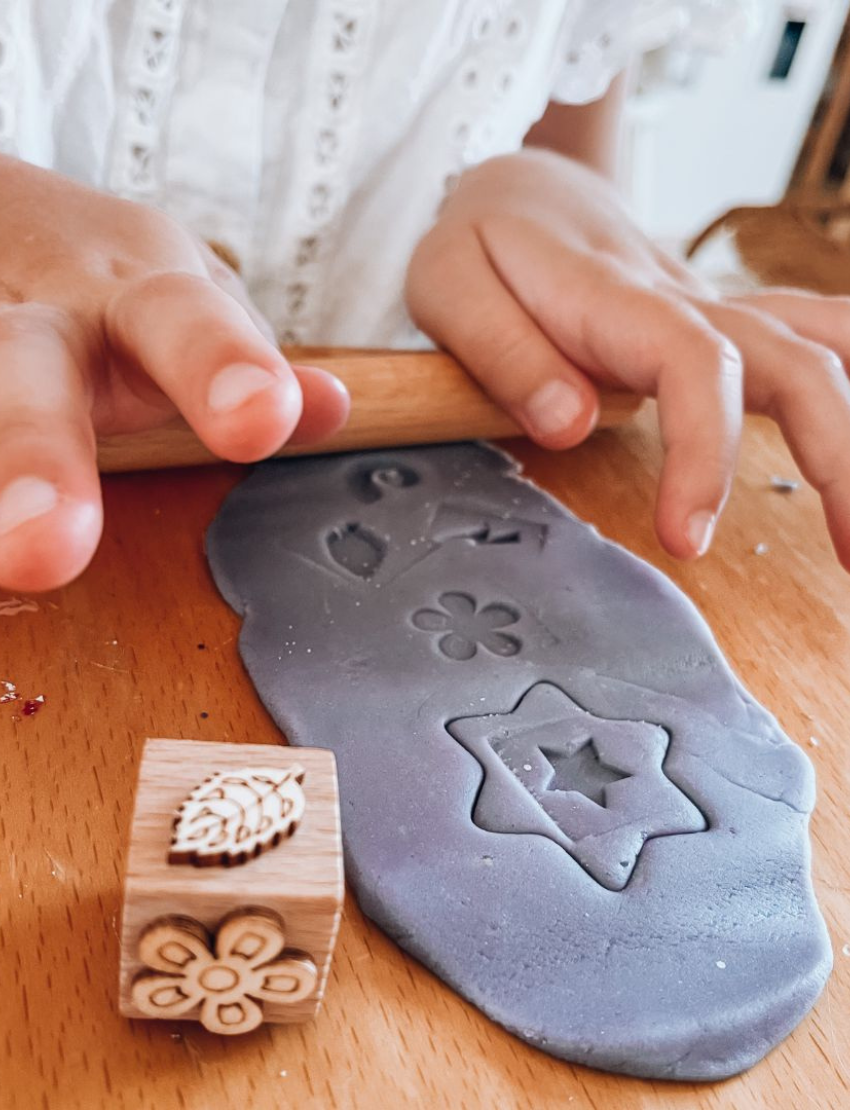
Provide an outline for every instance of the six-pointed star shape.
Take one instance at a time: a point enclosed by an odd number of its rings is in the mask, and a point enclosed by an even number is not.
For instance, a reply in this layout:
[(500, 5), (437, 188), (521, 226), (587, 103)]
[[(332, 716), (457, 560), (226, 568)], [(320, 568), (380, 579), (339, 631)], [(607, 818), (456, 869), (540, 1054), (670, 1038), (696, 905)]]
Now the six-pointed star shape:
[[(620, 891), (629, 881), (644, 843), (652, 837), (703, 831), (708, 827), (703, 814), (665, 774), (662, 765), (671, 741), (668, 733), (659, 726), (644, 722), (598, 718), (584, 710), (556, 685), (542, 681), (529, 689), (512, 712), (456, 719), (446, 728), (481, 763), (485, 776), (473, 812), (474, 822), (489, 832), (544, 835), (560, 845), (604, 887)], [(572, 765), (577, 789), (565, 789)]]

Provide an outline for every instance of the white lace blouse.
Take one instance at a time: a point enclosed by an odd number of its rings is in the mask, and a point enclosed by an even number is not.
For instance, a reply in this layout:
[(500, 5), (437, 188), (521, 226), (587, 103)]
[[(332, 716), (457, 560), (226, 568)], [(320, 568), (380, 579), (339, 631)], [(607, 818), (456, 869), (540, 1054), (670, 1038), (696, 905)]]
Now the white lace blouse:
[(444, 192), (465, 167), (516, 148), (551, 99), (578, 103), (599, 96), (631, 52), (688, 29), (697, 30), (743, 5), (720, 0), (72, 0), (3, 0), (0, 4), (0, 149), (130, 199), (164, 208), (201, 236), (225, 244), (239, 259), (250, 290), (284, 341), (400, 346), (415, 340), (400, 297), (405, 267), (417, 240), (429, 228)]

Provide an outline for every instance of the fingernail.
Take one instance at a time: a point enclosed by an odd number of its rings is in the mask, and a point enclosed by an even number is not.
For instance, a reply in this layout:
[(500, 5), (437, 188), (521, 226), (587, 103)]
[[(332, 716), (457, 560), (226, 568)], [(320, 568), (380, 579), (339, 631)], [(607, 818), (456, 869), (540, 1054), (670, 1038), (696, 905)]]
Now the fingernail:
[(525, 406), (526, 417), (536, 434), (546, 437), (562, 433), (570, 428), (582, 413), (584, 408), (582, 396), (578, 390), (564, 381), (555, 379), (548, 382), (531, 395)]
[(22, 476), (10, 482), (0, 494), (0, 535), (5, 535), (24, 523), (45, 514), (53, 509), (58, 502), (59, 496), (55, 486), (41, 478), (33, 476)]
[(327, 382), (338, 393), (346, 398), (350, 398), (350, 391), (344, 382), (332, 372), (323, 368), (297, 363), (292, 363), (292, 369), (300, 374), (307, 374), (319, 376)]
[(696, 555), (703, 556), (708, 549), (712, 539), (716, 523), (716, 515), (708, 511), (699, 511), (690, 517), (687, 527), (687, 535), (690, 543)]
[(278, 380), (271, 372), (252, 364), (238, 363), (227, 366), (216, 374), (210, 383), (208, 395), (208, 407), (215, 412), (226, 412), (237, 408), (252, 396), (267, 389)]

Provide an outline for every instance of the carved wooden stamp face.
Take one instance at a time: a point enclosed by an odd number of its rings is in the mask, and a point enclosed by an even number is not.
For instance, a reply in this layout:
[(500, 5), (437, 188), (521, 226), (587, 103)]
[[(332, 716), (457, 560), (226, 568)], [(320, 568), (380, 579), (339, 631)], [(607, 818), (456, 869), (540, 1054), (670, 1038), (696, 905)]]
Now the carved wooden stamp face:
[(312, 960), (303, 953), (284, 952), (285, 940), (284, 923), (278, 915), (260, 908), (236, 910), (219, 923), (213, 939), (198, 921), (184, 917), (163, 917), (150, 924), (139, 941), (139, 958), (145, 966), (132, 983), (132, 1001), (147, 1016), (154, 1018), (181, 1018), (199, 1007), (199, 1020), (209, 1031), (231, 1035), (251, 1032), (263, 1021), (263, 1002), (295, 1006), (315, 990), (318, 972)]
[(296, 764), (286, 768), (245, 767), (234, 771), (218, 772), (204, 781), (182, 802), (177, 815), (168, 860), (173, 864), (190, 863), (201, 866), (229, 866), (241, 864), (293, 834), (304, 813), (305, 799), (301, 786), (304, 770)]

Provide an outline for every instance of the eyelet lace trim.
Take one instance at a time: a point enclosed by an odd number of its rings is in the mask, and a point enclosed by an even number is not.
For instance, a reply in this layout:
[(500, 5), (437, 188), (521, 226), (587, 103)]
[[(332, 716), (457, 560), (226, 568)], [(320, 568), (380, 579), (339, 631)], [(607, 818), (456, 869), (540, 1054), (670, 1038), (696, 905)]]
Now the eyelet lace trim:
[(16, 110), (20, 84), (17, 79), (16, 66), (16, 42), (23, 33), (22, 22), (23, 5), (6, 3), (0, 6), (0, 151), (7, 153), (14, 153), (15, 124)]
[(351, 187), (349, 170), (355, 154), (360, 101), (364, 87), (361, 78), (369, 53), (369, 46), (375, 21), (375, 0), (351, 0), (324, 4), (317, 17), (313, 54), (309, 79), (312, 88), (323, 90), (317, 97), (312, 126), (305, 129), (301, 160), (294, 160), (300, 175), (291, 192), (298, 207), (286, 214), (286, 234), (292, 237), (292, 250), (282, 269), (291, 276), (284, 288), (285, 329), (280, 337), (283, 343), (303, 343), (315, 338), (323, 271), (329, 263), (333, 227), (348, 199)]
[(108, 181), (110, 190), (125, 197), (147, 199), (156, 191), (161, 130), (166, 117), (176, 77), (176, 64), (186, 0), (143, 0), (138, 4), (128, 43), (124, 71), (124, 82), (118, 96), (114, 142)]
[(764, 0), (638, 0), (626, 13), (612, 3), (588, 4), (577, 25), (567, 23), (567, 41), (562, 53), (562, 65), (553, 89), (553, 98), (566, 103), (583, 103), (601, 96), (614, 76), (626, 66), (631, 57), (671, 41), (679, 42), (686, 47), (704, 50), (722, 49), (741, 38), (748, 37), (758, 26)]
[(499, 128), (493, 123), (504, 110), (504, 104), (517, 76), (516, 62), (528, 31), (527, 20), (516, 4), (502, 4), (499, 9), (485, 9), (473, 23), (470, 36), (472, 50), (455, 78), (459, 111), (450, 128), (450, 167), (444, 178), (443, 186), (446, 195), (454, 189), (463, 170), (498, 153), (495, 144)]

